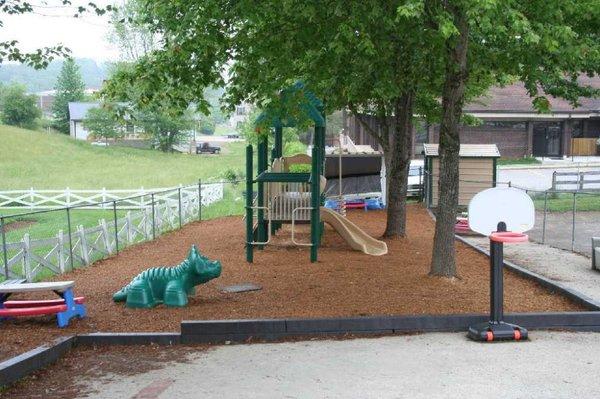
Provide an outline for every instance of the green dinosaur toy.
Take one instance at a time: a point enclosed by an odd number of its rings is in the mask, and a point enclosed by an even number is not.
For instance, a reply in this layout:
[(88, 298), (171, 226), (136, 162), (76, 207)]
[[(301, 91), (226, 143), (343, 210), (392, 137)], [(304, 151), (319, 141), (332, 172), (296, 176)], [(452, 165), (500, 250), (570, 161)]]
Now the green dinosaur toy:
[(193, 295), (195, 286), (209, 281), (220, 276), (221, 272), (221, 263), (217, 261), (212, 261), (200, 254), (194, 244), (190, 249), (187, 259), (175, 267), (158, 267), (147, 269), (134, 278), (131, 282), (113, 295), (113, 301), (118, 302), (126, 301), (126, 306), (132, 308), (151, 308), (161, 303), (170, 306), (182, 307), (188, 305), (188, 295)]

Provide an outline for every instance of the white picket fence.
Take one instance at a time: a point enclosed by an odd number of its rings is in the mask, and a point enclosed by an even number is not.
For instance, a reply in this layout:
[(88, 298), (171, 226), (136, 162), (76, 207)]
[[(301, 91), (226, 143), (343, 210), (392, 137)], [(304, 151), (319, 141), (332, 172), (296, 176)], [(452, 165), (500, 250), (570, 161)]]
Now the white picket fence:
[[(155, 207), (150, 200), (137, 210), (128, 210), (124, 217), (117, 218), (115, 227), (115, 220), (100, 219), (97, 226), (85, 228), (80, 225), (75, 227), (69, 236), (68, 232), (61, 230), (52, 238), (33, 239), (26, 233), (19, 242), (5, 243), (9, 278), (23, 278), (33, 282), (45, 269), (55, 275), (70, 271), (74, 267), (84, 266), (98, 260), (114, 254), (119, 250), (134, 243), (150, 240), (167, 231), (173, 230), (179, 226), (198, 219), (199, 212), (198, 187), (181, 187), (181, 202), (179, 196), (179, 189), (173, 194), (162, 196), (159, 202), (155, 197)], [(223, 199), (223, 183), (202, 185), (201, 206), (206, 206)], [(0, 266), (0, 275), (4, 275), (4, 268)]]
[[(12, 190), (0, 191), (0, 209), (57, 209), (67, 207), (77, 207), (81, 209), (97, 209), (100, 203), (105, 203), (104, 207), (112, 206), (106, 202), (118, 201), (120, 209), (143, 209), (151, 202), (153, 193), (155, 202), (160, 202), (167, 199), (172, 199), (178, 195), (177, 188), (187, 193), (198, 192), (198, 186), (181, 186), (168, 188), (136, 189), (108, 190), (104, 188), (100, 190), (72, 190), (68, 188), (61, 190), (37, 190), (33, 188), (26, 190)], [(204, 198), (204, 190), (209, 197), (215, 190), (209, 187), (223, 185), (220, 183), (201, 184)]]

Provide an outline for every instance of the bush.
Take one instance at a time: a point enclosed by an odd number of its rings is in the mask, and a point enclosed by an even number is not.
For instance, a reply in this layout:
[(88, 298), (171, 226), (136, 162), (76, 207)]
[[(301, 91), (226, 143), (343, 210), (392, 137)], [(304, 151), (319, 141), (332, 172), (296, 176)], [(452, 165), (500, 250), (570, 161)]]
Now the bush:
[(289, 155), (293, 155), (301, 153), (305, 154), (306, 152), (307, 147), (306, 145), (299, 141), (293, 141), (285, 142), (284, 140), (284, 155), (289, 156)]
[(294, 173), (310, 173), (311, 171), (311, 165), (307, 164), (294, 164), (289, 166), (289, 172)]
[(206, 135), (213, 135), (215, 132), (216, 125), (215, 125), (214, 121), (210, 120), (201, 120), (199, 129), (201, 134)]
[(25, 86), (14, 83), (2, 89), (0, 101), (0, 117), (5, 124), (26, 128), (35, 128), (36, 124), (37, 118), (41, 116), (41, 112), (37, 106), (37, 100), (36, 96), (27, 94)]
[(236, 170), (232, 168), (228, 168), (223, 174), (223, 178), (228, 182), (233, 183), (234, 185), (241, 181), (245, 179), (245, 175), (242, 171)]

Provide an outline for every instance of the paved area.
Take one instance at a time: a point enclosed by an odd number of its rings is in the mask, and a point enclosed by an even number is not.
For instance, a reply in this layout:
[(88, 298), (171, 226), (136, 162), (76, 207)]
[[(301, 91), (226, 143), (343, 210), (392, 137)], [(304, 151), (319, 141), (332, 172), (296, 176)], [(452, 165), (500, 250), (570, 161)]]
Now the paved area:
[[(539, 274), (562, 283), (567, 286), (576, 290), (595, 300), (600, 302), (600, 272), (591, 269), (591, 260), (579, 254), (532, 242), (523, 243), (504, 246), (504, 258)], [(481, 248), (489, 250), (489, 239), (485, 237), (464, 237), (470, 242)]]
[(554, 171), (563, 172), (585, 171), (596, 170), (600, 170), (600, 167), (568, 168), (558, 168), (538, 168), (520, 169), (498, 168), (497, 178), (498, 182), (509, 182), (516, 187), (532, 190), (544, 191), (552, 187), (552, 176)]
[(574, 251), (587, 257), (591, 257), (591, 237), (600, 236), (600, 212), (596, 211), (582, 211), (576, 212), (575, 217), (574, 246), (572, 245), (573, 235), (573, 212), (548, 212), (546, 216), (546, 231), (543, 238), (543, 231), (544, 225), (543, 220), (544, 216), (543, 211), (538, 210), (536, 213), (536, 219), (534, 229), (529, 232), (531, 239), (539, 243), (543, 242), (550, 246), (570, 251), (574, 248)]
[(600, 397), (600, 384), (596, 381), (600, 370), (600, 335), (591, 333), (533, 332), (531, 342), (485, 344), (468, 341), (464, 334), (432, 334), (337, 341), (318, 341), (289, 343), (222, 346), (206, 352), (191, 354), (187, 363), (171, 363), (161, 369), (130, 376), (106, 376), (81, 382), (96, 390), (94, 398), (391, 398), (585, 398)]

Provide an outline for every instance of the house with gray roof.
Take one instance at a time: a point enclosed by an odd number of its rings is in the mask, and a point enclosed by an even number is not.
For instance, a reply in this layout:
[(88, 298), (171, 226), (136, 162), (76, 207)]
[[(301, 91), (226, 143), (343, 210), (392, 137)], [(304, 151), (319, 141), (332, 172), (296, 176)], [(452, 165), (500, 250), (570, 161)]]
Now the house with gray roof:
[(99, 108), (101, 104), (94, 102), (69, 102), (68, 104), (70, 124), (70, 136), (76, 139), (81, 140), (88, 140), (89, 132), (84, 128), (83, 123), (87, 113), (90, 109)]

